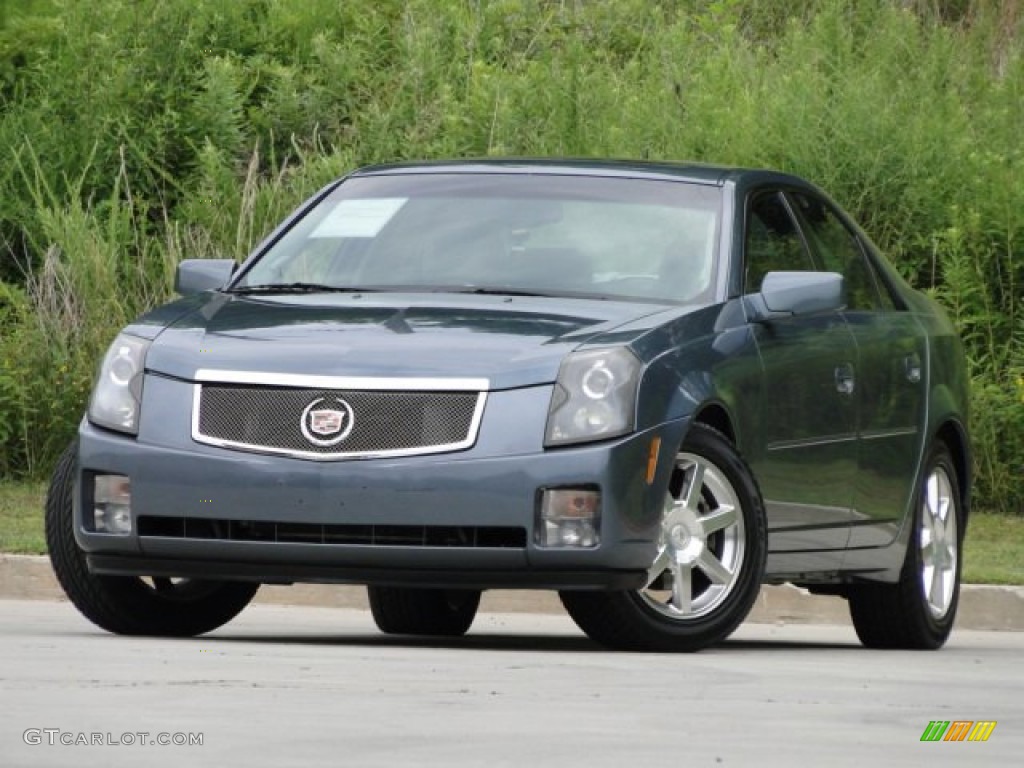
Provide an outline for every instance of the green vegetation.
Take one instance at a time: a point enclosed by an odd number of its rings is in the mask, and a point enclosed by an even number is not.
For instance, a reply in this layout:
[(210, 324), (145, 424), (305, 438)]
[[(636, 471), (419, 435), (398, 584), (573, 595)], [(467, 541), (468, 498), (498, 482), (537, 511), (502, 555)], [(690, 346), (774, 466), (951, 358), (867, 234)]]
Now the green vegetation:
[(990, 514), (975, 514), (969, 522), (964, 549), (964, 580), (969, 583), (1000, 584), (1024, 584), (1024, 517), (1018, 516), (1013, 517)]
[(43, 511), (46, 489), (43, 483), (20, 483), (5, 481), (0, 483), (0, 552), (6, 552), (24, 554), (44, 554), (46, 549), (43, 525)]
[(996, 511), (1024, 515), (1024, 246), (1024, 6), (1016, 0), (796, 0), (784, 4), (743, 0), (574, 0), (348, 0), (94, 0), (4, 0), (0, 28), (0, 477), (43, 477), (82, 414), (94, 365), (119, 325), (168, 295), (173, 267), (182, 256), (243, 256), (282, 215), (325, 181), (359, 164), (413, 158), (497, 154), (610, 156), (701, 160), (780, 168), (813, 178), (848, 207), (912, 283), (943, 300), (966, 338), (973, 382), (977, 504)]

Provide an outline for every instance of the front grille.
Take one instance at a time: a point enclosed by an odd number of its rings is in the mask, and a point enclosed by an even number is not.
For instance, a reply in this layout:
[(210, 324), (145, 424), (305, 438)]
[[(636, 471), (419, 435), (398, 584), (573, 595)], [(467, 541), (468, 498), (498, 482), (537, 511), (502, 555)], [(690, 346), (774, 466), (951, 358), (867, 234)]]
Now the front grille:
[(205, 518), (150, 516), (142, 515), (137, 521), (139, 535), (143, 537), (331, 545), (483, 548), (487, 549), (526, 548), (526, 529), (517, 527), (481, 526), (451, 526), (324, 524), (210, 519)]
[[(463, 449), (473, 445), (485, 395), (471, 391), (392, 391), (338, 390), (211, 383), (197, 384), (197, 413), (193, 423), (193, 438), (200, 442), (248, 450), (315, 458), (351, 458), (363, 456), (410, 455)], [(311, 408), (335, 408), (343, 413), (343, 428), (350, 431), (336, 444), (324, 445), (330, 435), (322, 441), (302, 426)]]

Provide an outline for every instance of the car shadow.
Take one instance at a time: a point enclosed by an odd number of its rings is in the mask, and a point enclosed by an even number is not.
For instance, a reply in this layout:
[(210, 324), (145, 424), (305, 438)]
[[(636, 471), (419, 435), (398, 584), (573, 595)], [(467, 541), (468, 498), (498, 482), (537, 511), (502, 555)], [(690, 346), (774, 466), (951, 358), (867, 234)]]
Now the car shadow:
[(408, 648), (483, 651), (601, 652), (604, 648), (585, 637), (522, 634), (518, 635), (471, 634), (459, 638), (403, 636), (394, 636), (375, 634), (313, 635), (291, 635), (275, 633), (266, 635), (207, 635), (196, 639), (211, 644), (267, 644), (378, 648)]
[[(439, 638), (369, 634), (323, 635), (292, 635), (275, 633), (260, 635), (208, 635), (193, 639), (207, 645), (264, 644), (273, 645), (435, 649), (440, 650), (575, 653), (606, 653), (613, 652), (585, 637), (531, 634), (471, 634), (458, 638)], [(757, 651), (844, 651), (865, 650), (857, 643), (806, 642), (774, 639), (770, 640), (728, 640), (699, 652), (700, 657), (725, 653)]]

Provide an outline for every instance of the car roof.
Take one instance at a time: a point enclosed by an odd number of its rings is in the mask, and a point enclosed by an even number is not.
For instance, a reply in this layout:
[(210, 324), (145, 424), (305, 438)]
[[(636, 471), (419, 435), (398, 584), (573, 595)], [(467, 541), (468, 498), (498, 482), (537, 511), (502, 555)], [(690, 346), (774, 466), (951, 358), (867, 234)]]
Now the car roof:
[(712, 164), (659, 162), (635, 160), (575, 158), (474, 158), (466, 159), (400, 163), (368, 166), (356, 170), (352, 176), (432, 174), (491, 174), (560, 175), (629, 178), (676, 181), (721, 186), (731, 180), (741, 186), (769, 183), (800, 186), (809, 186), (806, 181), (798, 177), (775, 171)]

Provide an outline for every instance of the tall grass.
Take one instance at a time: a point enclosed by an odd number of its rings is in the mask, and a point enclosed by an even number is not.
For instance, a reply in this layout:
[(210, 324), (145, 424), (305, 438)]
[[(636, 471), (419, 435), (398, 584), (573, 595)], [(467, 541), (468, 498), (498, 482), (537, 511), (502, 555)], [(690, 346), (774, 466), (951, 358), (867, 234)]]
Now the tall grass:
[[(553, 0), (370, 0), (290, 2), (283, 0), (100, 0), (87, 4), (53, 0), (54, 14), (11, 18), (0, 30), (0, 217), (0, 278), (13, 283), (0, 293), (0, 365), (0, 436), (0, 473), (42, 473), (81, 410), (95, 359), (121, 322), (167, 295), (171, 268), (183, 256), (242, 256), (285, 212), (327, 179), (361, 163), (402, 159), (495, 154), (608, 156), (703, 160), (780, 168), (808, 176), (833, 193), (864, 225), (908, 279), (945, 302), (965, 337), (972, 369), (979, 504), (1024, 513), (1024, 318), (1021, 305), (1024, 139), (1024, 5), (1016, 0), (812, 0), (772, 5), (751, 0), (560, 2)], [(44, 432), (39, 397), (59, 391), (62, 419)], [(53, 373), (67, 365), (67, 386)]]

